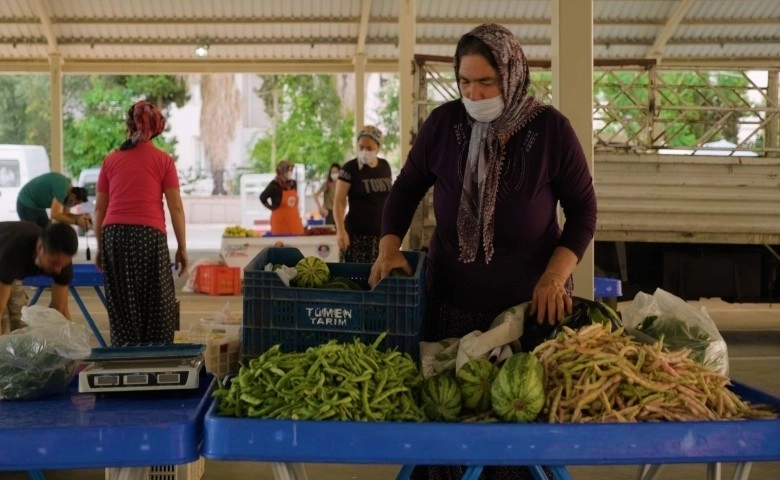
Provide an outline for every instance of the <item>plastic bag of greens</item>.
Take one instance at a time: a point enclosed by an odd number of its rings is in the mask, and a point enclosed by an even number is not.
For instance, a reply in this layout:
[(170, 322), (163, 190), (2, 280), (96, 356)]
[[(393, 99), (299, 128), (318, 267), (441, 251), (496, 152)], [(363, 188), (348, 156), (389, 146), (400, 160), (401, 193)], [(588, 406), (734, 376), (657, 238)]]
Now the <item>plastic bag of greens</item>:
[(687, 348), (691, 350), (690, 358), (717, 372), (728, 375), (729, 367), (727, 347), (714, 322), (703, 307), (696, 308), (678, 297), (661, 289), (657, 289), (652, 295), (641, 292), (636, 295), (631, 305), (625, 308), (622, 313), (625, 325), (636, 329), (657, 340), (663, 339), (663, 345), (672, 351)]
[(63, 392), (73, 379), (80, 361), (91, 353), (86, 326), (75, 324), (69, 321), (56, 310), (38, 306), (22, 308), (22, 319), (28, 326), (5, 335), (0, 336), (0, 400), (14, 400), (31, 399)]

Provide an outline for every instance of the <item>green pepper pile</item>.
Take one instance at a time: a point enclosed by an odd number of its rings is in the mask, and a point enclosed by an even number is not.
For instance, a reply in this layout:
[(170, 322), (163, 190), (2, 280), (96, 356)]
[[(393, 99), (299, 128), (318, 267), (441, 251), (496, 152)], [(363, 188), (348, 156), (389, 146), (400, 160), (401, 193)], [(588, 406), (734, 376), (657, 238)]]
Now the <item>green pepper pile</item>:
[(422, 378), (412, 358), (395, 350), (381, 352), (378, 348), (386, 334), (382, 333), (372, 345), (366, 345), (356, 338), (354, 343), (343, 344), (331, 341), (300, 353), (285, 353), (276, 345), (241, 367), (237, 376), (232, 379), (229, 387), (221, 385), (213, 394), (218, 399), (217, 406), (219, 415), (227, 416), (303, 420), (422, 421), (426, 418), (414, 399), (419, 395)]

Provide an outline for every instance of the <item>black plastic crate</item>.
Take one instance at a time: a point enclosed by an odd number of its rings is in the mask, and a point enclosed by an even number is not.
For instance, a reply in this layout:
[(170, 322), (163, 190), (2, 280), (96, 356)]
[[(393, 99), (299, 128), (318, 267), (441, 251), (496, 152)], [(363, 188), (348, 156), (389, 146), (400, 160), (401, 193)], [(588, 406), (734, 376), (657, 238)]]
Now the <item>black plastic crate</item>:
[[(421, 252), (403, 251), (413, 270), (412, 277), (390, 277), (383, 279), (373, 290), (357, 291), (317, 288), (303, 288), (286, 286), (276, 272), (263, 270), (268, 263), (295, 266), (304, 256), (297, 248), (269, 247), (260, 252), (244, 269), (244, 297), (242, 357), (256, 357), (274, 345), (279, 343), (283, 351), (302, 351), (333, 339), (343, 342), (352, 342), (356, 336), (366, 343), (371, 343), (383, 332), (388, 332), (381, 346), (408, 353), (416, 360), (419, 356), (419, 331), (425, 308), (425, 254)], [(327, 263), (332, 277), (344, 277), (366, 287), (372, 264), (338, 263)]]

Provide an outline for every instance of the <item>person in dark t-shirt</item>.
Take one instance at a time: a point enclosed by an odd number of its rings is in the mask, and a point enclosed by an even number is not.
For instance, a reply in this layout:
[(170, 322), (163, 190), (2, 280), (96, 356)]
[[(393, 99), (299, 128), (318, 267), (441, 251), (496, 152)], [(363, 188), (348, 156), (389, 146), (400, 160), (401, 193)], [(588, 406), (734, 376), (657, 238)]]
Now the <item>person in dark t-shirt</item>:
[[(357, 158), (346, 162), (340, 171), (336, 186), (334, 202), (334, 219), (337, 231), (337, 240), (345, 262), (362, 263), (373, 263), (377, 256), (382, 223), (382, 212), (392, 184), (392, 173), (388, 161), (377, 156), (381, 144), (382, 132), (374, 126), (368, 125), (362, 128), (357, 137)], [(349, 210), (345, 215), (348, 204)]]
[(68, 289), (73, 276), (72, 259), (78, 248), (78, 238), (74, 229), (69, 225), (62, 223), (51, 223), (45, 229), (31, 222), (20, 221), (16, 222), (0, 222), (0, 312), (2, 312), (2, 335), (24, 326), (20, 318), (21, 307), (26, 303), (20, 296), (26, 297), (19, 282), (25, 277), (42, 274), (51, 276), (53, 281), (51, 289), (51, 307), (62, 313), (66, 318), (71, 319), (68, 307)]

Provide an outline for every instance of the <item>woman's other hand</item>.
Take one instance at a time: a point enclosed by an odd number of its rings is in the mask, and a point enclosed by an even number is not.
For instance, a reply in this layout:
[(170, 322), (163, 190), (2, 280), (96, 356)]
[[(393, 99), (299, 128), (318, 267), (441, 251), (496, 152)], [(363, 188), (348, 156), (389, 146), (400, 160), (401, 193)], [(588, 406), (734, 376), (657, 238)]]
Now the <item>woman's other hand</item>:
[(348, 233), (343, 229), (337, 229), (337, 241), (340, 251), (344, 252), (348, 249), (350, 245), (350, 241)]
[(546, 322), (552, 325), (559, 323), (564, 317), (572, 312), (572, 299), (565, 287), (565, 280), (553, 273), (546, 272), (541, 276), (534, 289), (529, 314), (536, 315), (537, 321), (541, 324)]

